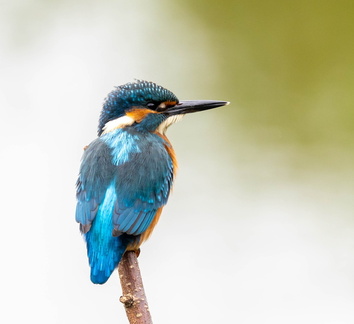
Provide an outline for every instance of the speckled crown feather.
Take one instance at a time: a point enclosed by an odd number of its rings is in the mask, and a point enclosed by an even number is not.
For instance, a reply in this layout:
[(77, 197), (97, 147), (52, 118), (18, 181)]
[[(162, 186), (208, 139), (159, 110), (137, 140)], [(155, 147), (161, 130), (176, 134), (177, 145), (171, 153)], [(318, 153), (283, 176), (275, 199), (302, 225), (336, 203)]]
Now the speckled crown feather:
[(145, 107), (149, 103), (159, 103), (167, 101), (178, 101), (177, 97), (170, 91), (152, 82), (140, 80), (135, 81), (116, 87), (116, 89), (109, 93), (105, 100), (99, 119), (98, 135), (101, 135), (104, 125), (109, 121), (124, 115), (125, 111), (135, 106)]

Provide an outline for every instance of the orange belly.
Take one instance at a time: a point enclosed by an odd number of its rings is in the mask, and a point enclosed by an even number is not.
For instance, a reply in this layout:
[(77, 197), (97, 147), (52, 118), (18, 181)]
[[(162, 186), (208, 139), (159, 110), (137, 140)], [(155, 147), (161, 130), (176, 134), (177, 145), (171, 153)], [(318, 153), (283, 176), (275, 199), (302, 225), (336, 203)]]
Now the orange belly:
[(132, 244), (128, 245), (127, 250), (128, 251), (134, 251), (138, 250), (141, 244), (149, 238), (153, 231), (155, 227), (158, 222), (163, 209), (163, 207), (160, 207), (157, 211), (154, 218), (149, 226), (146, 230), (146, 231), (141, 234), (138, 240), (135, 240)]

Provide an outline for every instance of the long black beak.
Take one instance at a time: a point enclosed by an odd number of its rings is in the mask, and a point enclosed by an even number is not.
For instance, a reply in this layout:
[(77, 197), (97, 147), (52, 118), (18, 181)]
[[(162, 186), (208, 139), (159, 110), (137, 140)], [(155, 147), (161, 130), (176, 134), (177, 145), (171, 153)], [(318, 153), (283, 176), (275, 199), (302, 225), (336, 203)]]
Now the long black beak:
[(181, 101), (177, 104), (174, 106), (167, 108), (165, 112), (164, 113), (168, 115), (177, 115), (190, 113), (202, 111), (211, 109), (227, 105), (230, 103), (226, 101), (199, 100), (195, 100), (197, 101)]

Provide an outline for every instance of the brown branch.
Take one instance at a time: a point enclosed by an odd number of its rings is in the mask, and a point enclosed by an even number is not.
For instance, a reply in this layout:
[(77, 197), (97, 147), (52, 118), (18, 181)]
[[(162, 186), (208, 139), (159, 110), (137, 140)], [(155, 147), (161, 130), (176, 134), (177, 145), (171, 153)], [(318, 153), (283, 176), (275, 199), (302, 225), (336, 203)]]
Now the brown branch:
[(124, 304), (127, 316), (130, 324), (152, 324), (152, 321), (148, 306), (147, 300), (145, 294), (141, 275), (137, 259), (137, 254), (133, 251), (127, 251), (123, 256), (119, 264), (118, 269), (120, 279), (123, 293), (123, 296), (120, 297), (120, 301)]

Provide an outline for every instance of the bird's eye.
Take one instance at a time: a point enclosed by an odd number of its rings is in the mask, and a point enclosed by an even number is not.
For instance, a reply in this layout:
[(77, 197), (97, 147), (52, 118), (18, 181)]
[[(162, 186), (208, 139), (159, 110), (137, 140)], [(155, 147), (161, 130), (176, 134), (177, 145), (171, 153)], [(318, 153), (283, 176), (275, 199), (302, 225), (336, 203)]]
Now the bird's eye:
[(156, 104), (151, 102), (147, 103), (146, 107), (147, 105), (147, 108), (152, 109), (156, 108)]

